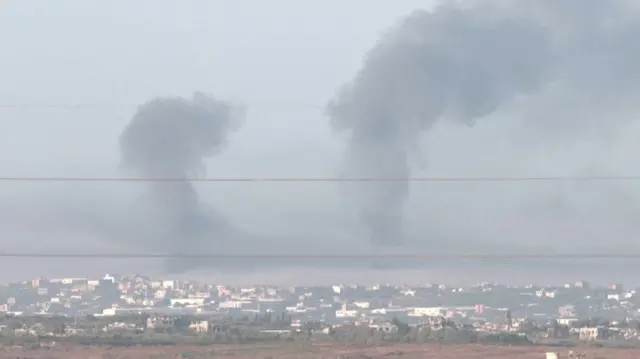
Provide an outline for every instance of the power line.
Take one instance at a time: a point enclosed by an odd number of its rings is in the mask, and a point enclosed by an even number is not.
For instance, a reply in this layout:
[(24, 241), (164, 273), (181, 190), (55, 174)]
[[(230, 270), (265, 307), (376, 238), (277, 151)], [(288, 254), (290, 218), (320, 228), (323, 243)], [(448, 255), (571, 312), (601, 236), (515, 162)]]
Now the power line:
[(256, 182), (267, 183), (316, 183), (331, 182), (354, 183), (378, 183), (411, 182), (447, 183), (513, 182), (556, 182), (560, 181), (583, 182), (626, 181), (635, 181), (640, 180), (640, 176), (551, 176), (503, 177), (421, 177), (399, 178), (369, 178), (365, 177), (353, 178), (323, 177), (222, 177), (196, 178), (173, 178), (111, 177), (40, 177), (18, 176), (0, 176), (0, 182), (118, 182), (186, 182), (208, 182), (231, 183)]
[(157, 258), (164, 259), (168, 258), (201, 259), (271, 259), (276, 260), (297, 259), (310, 260), (314, 259), (335, 260), (408, 260), (417, 261), (440, 260), (472, 260), (476, 261), (491, 260), (538, 260), (542, 259), (553, 260), (611, 259), (613, 260), (640, 259), (640, 254), (626, 253), (616, 253), (612, 254), (592, 253), (530, 254), (201, 254), (167, 254), (145, 253), (54, 253), (32, 252), (0, 252), (0, 257), (29, 258), (129, 258), (133, 259), (140, 258)]
[[(63, 109), (67, 110), (86, 109), (134, 109), (139, 107), (143, 103), (87, 103), (65, 104), (43, 103), (18, 103), (14, 104), (7, 103), (3, 104), (0, 104), (0, 109)], [(277, 103), (261, 103), (245, 104), (249, 109), (256, 108), (298, 108), (321, 109), (325, 109), (327, 105), (298, 103)]]

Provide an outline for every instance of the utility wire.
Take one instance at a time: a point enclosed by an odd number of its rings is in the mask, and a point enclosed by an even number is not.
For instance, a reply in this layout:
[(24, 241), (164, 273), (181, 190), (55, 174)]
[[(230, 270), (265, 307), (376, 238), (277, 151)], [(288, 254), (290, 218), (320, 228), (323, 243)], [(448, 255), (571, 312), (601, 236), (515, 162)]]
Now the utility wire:
[(501, 177), (422, 177), (400, 178), (368, 178), (308, 177), (221, 177), (195, 178), (152, 178), (130, 177), (62, 177), (1, 176), (0, 182), (126, 182), (209, 182), (232, 183), (252, 182), (273, 183), (311, 183), (334, 182), (352, 183), (417, 182), (444, 183), (515, 182), (556, 182), (560, 181), (583, 182), (629, 181), (640, 181), (640, 176), (551, 176)]
[[(73, 104), (21, 103), (13, 104), (9, 103), (0, 104), (0, 109), (63, 109), (68, 110), (91, 109), (134, 109), (139, 107), (143, 103), (81, 103)], [(250, 109), (255, 108), (296, 108), (323, 109), (327, 107), (326, 105), (298, 103), (262, 103), (244, 104), (240, 103)]]
[(587, 253), (529, 254), (205, 254), (201, 253), (195, 254), (168, 254), (146, 253), (57, 253), (32, 252), (0, 252), (0, 257), (33, 258), (161, 258), (210, 259), (276, 259), (280, 260), (291, 259), (302, 259), (309, 260), (313, 259), (340, 260), (407, 260), (418, 261), (441, 260), (472, 260), (476, 261), (491, 260), (539, 260), (543, 259), (556, 260), (606, 259), (620, 260), (625, 259), (640, 259), (640, 254), (628, 253), (614, 253), (610, 254), (594, 253)]

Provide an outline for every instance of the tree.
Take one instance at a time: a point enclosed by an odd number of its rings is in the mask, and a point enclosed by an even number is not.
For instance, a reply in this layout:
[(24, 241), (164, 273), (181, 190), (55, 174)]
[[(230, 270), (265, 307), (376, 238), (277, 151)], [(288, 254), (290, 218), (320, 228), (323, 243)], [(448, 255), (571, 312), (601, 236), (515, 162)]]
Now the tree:
[(420, 343), (425, 343), (429, 341), (431, 336), (431, 329), (429, 326), (425, 326), (418, 329), (417, 338), (416, 336), (416, 341)]
[(408, 334), (410, 330), (410, 328), (408, 324), (401, 321), (398, 318), (394, 317), (391, 322), (394, 325), (398, 328), (397, 334), (399, 338), (401, 338)]
[(559, 325), (558, 321), (554, 319), (554, 320), (551, 321), (552, 334), (554, 338), (557, 338), (559, 334)]
[(15, 335), (15, 330), (20, 329), (23, 327), (23, 322), (16, 318), (10, 318), (6, 324), (6, 329), (8, 330), (11, 335)]

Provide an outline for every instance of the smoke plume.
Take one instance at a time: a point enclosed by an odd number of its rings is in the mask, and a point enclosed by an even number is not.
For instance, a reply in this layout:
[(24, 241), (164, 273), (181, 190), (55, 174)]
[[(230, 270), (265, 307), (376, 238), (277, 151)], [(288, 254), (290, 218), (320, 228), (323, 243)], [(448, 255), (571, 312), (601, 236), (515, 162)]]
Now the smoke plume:
[(123, 168), (141, 177), (155, 179), (171, 179), (171, 181), (152, 181), (148, 182), (150, 217), (152, 225), (147, 236), (148, 244), (151, 248), (169, 251), (174, 253), (197, 250), (209, 250), (212, 242), (222, 240), (230, 235), (231, 228), (224, 218), (200, 202), (195, 187), (188, 179), (202, 175), (205, 168), (203, 160), (218, 153), (222, 150), (230, 133), (238, 127), (238, 110), (229, 104), (217, 100), (202, 93), (194, 93), (191, 100), (177, 97), (156, 98), (140, 106), (120, 137), (120, 149)]
[[(393, 179), (384, 183), (363, 183), (348, 185), (349, 200), (355, 203), (372, 242), (379, 244), (394, 244), (402, 241), (402, 211), (408, 195), (412, 155), (419, 151), (421, 136), (439, 120), (452, 121), (468, 125), (498, 110), (500, 106), (519, 98), (534, 97), (553, 84), (561, 82), (573, 91), (611, 97), (637, 87), (637, 75), (640, 71), (640, 42), (631, 40), (640, 30), (637, 6), (628, 1), (580, 1), (534, 0), (525, 2), (480, 0), (475, 2), (446, 2), (432, 11), (414, 11), (384, 35), (366, 56), (361, 69), (352, 80), (341, 88), (326, 109), (333, 127), (349, 134), (343, 174), (348, 177)], [(578, 123), (567, 127), (574, 132), (583, 125)]]

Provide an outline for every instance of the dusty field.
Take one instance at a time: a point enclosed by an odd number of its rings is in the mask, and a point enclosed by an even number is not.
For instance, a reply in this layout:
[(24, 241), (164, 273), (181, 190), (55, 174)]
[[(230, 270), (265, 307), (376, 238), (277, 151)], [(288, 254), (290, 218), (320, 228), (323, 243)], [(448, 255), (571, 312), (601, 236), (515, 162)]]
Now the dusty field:
[[(283, 345), (237, 346), (189, 347), (144, 347), (122, 348), (99, 348), (72, 346), (58, 346), (48, 349), (0, 348), (0, 359), (164, 359), (182, 358), (199, 359), (211, 358), (256, 359), (298, 359), (333, 359), (337, 358), (350, 359), (378, 358), (427, 359), (485, 359), (506, 358), (541, 359), (545, 358), (544, 352), (549, 351), (559, 352), (562, 358), (566, 358), (567, 350), (556, 348), (465, 345), (403, 344), (364, 348), (332, 346), (326, 345), (289, 344)], [(588, 359), (640, 359), (640, 350), (622, 349), (577, 349), (586, 353)]]

